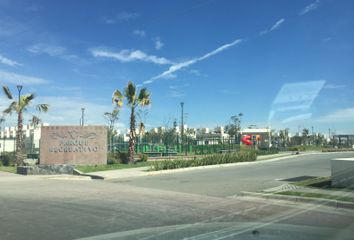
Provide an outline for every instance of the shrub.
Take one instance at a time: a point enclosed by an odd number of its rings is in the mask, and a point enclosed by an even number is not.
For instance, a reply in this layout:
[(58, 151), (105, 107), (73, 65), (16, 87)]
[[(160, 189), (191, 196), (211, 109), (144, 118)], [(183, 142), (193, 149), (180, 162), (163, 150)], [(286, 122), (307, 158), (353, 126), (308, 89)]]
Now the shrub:
[(126, 152), (119, 152), (118, 154), (120, 161), (120, 162), (125, 164), (129, 162), (129, 154)]
[(275, 148), (271, 148), (269, 149), (261, 149), (257, 150), (257, 155), (264, 155), (275, 154), (279, 153), (279, 150)]
[(1, 161), (3, 166), (14, 166), (15, 161), (15, 157), (14, 154), (9, 153), (5, 153), (5, 154), (1, 156)]
[(171, 160), (155, 161), (150, 164), (150, 169), (156, 171), (161, 170), (181, 168), (201, 166), (220, 164), (251, 161), (255, 161), (258, 155), (254, 151), (252, 152), (229, 153), (225, 154), (215, 154), (207, 156), (203, 158), (188, 160), (179, 159), (177, 160)]
[(139, 161), (143, 162), (147, 162), (148, 158), (149, 157), (145, 154), (139, 154)]
[(29, 153), (31, 154), (27, 154), (27, 158), (34, 159), (39, 159), (39, 154), (37, 153)]
[(304, 146), (299, 145), (301, 146), (296, 146), (288, 147), (288, 151), (305, 151), (306, 149), (306, 147)]
[(116, 153), (109, 152), (107, 155), (107, 164), (112, 164), (127, 163), (128, 161), (128, 153), (122, 152), (114, 152)]

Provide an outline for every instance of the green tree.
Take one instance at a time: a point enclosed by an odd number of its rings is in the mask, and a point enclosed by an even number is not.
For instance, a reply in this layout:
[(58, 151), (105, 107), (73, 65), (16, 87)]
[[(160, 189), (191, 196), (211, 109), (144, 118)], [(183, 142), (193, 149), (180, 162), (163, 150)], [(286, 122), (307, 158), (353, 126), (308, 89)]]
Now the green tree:
[(104, 113), (104, 117), (108, 122), (109, 125), (108, 130), (109, 130), (108, 134), (110, 150), (112, 150), (113, 139), (114, 133), (114, 126), (117, 121), (118, 121), (119, 117), (118, 118), (119, 112), (119, 108), (117, 107), (115, 107), (112, 112), (106, 112)]
[(229, 134), (230, 137), (234, 137), (238, 136), (238, 135), (241, 130), (241, 119), (243, 115), (244, 114), (240, 113), (237, 115), (231, 116), (229, 124), (225, 126), (225, 130), (227, 134)]
[[(11, 102), (10, 104), (3, 112), (4, 115), (10, 115), (14, 112), (18, 113), (17, 114), (17, 120), (16, 143), (16, 165), (20, 166), (23, 165), (23, 156), (22, 152), (23, 148), (23, 113), (28, 111), (28, 109), (35, 98), (35, 94), (31, 93), (22, 95), (18, 101), (14, 100), (13, 96), (8, 86), (3, 86), (3, 91), (5, 95)], [(38, 104), (34, 108), (39, 112), (47, 112), (49, 108), (48, 104)], [(31, 120), (33, 124), (38, 124), (40, 120), (37, 116), (33, 115)]]
[(302, 143), (303, 145), (307, 145), (308, 143), (309, 133), (309, 129), (305, 128), (302, 130)]
[(146, 88), (141, 88), (138, 95), (137, 92), (136, 87), (133, 82), (129, 81), (127, 86), (124, 90), (124, 98), (122, 94), (118, 89), (114, 91), (112, 99), (113, 103), (115, 103), (117, 107), (121, 107), (123, 104), (123, 98), (127, 99), (127, 104), (131, 110), (130, 117), (130, 123), (129, 144), (129, 162), (134, 163), (135, 146), (136, 140), (136, 107), (145, 107), (151, 104), (150, 95)]
[(287, 128), (283, 130), (280, 130), (279, 133), (280, 145), (283, 147), (287, 147), (289, 140), (289, 129)]

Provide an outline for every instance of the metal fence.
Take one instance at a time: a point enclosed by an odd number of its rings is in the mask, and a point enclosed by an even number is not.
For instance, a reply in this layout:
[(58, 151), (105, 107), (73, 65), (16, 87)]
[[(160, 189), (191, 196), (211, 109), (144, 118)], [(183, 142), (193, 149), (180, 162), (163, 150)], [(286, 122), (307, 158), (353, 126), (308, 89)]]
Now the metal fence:
[[(148, 154), (152, 156), (181, 154), (188, 155), (197, 154), (195, 155), (218, 153), (226, 151), (237, 151), (240, 149), (240, 145), (235, 138), (200, 138), (196, 139), (186, 139), (181, 142), (165, 142), (165, 143), (161, 141), (157, 142), (149, 142), (137, 141), (135, 147), (136, 153), (144, 153)], [(118, 138), (115, 138), (108, 142), (110, 142), (108, 147), (108, 151), (113, 152), (128, 152), (129, 143), (125, 142)]]

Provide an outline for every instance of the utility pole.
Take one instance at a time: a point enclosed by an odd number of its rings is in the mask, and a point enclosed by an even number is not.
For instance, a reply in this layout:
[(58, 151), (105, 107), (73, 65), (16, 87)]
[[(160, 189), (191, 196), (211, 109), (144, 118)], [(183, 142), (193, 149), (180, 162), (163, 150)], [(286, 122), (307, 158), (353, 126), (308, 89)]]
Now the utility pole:
[(314, 134), (314, 127), (313, 126), (311, 127), (312, 131), (312, 144), (313, 146), (315, 141)]
[(182, 102), (180, 103), (181, 107), (181, 152), (183, 152), (184, 146), (183, 147), (184, 141), (184, 114), (183, 112), (184, 102)]
[(85, 108), (81, 108), (82, 113), (81, 122), (81, 126), (84, 126), (84, 114)]

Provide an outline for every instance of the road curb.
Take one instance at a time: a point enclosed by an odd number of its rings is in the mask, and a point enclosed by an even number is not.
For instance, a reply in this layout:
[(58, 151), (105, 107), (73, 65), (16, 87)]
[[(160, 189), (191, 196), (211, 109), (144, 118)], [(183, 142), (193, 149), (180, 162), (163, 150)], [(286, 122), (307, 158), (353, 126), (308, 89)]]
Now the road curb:
[(241, 191), (241, 196), (245, 196), (262, 198), (267, 199), (282, 200), (294, 202), (308, 203), (313, 204), (320, 204), (326, 206), (337, 208), (341, 208), (352, 209), (354, 210), (354, 203), (351, 203), (347, 202), (328, 199), (323, 199), (307, 197), (293, 196), (277, 195), (272, 193), (268, 194), (252, 192), (243, 191), (242, 193)]
[(91, 177), (91, 179), (100, 180), (104, 180), (106, 179), (102, 176), (97, 175), (89, 174), (84, 173), (76, 169), (73, 170), (73, 175), (84, 176)]

